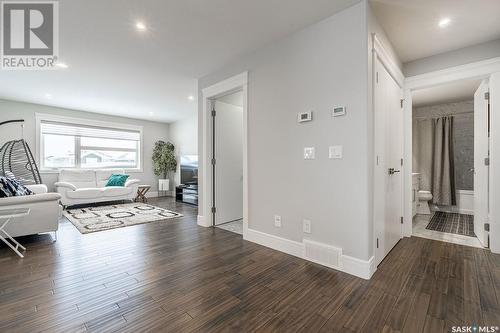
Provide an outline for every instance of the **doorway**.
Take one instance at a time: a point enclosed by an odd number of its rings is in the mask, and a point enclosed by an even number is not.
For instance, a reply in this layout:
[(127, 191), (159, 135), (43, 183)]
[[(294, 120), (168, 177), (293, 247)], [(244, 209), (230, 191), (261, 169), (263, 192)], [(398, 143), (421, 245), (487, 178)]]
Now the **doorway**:
[(217, 169), (213, 169), (212, 158), (215, 145), (214, 144), (213, 126), (217, 124), (212, 116), (212, 110), (215, 106), (215, 102), (219, 98), (241, 91), (243, 103), (242, 128), (242, 189), (243, 239), (246, 235), (248, 230), (248, 161), (247, 116), (248, 72), (244, 72), (202, 89), (202, 98), (201, 133), (200, 179), (199, 184), (200, 188), (198, 225), (205, 227), (216, 227), (217, 218), (216, 195), (216, 173)]
[(402, 88), (379, 58), (375, 56), (374, 63), (374, 145), (375, 157), (374, 180), (374, 198), (375, 262), (377, 266), (382, 261), (398, 242), (402, 236), (403, 196), (403, 154), (404, 150), (403, 131)]
[(412, 111), (412, 218), (412, 235), (420, 237), (475, 247), (488, 247), (488, 235), (487, 231), (489, 204), (489, 193), (488, 189), (489, 177), (489, 98), (488, 81), (474, 78), (459, 80), (426, 88), (413, 90), (411, 95)]
[(225, 95), (219, 96), (212, 100), (212, 162), (212, 169), (213, 203), (212, 207), (215, 207), (213, 214), (213, 225), (219, 228), (242, 235), (243, 233), (243, 93), (241, 90)]

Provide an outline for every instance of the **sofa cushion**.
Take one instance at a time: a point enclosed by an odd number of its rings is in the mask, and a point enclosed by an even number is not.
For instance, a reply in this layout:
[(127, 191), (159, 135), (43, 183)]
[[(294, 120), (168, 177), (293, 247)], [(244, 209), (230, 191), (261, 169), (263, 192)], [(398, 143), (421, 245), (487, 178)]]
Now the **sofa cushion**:
[(95, 175), (96, 179), (97, 187), (105, 187), (107, 183), (109, 178), (114, 174), (125, 174), (124, 170), (118, 169), (101, 169), (95, 171)]
[(96, 183), (96, 172), (93, 170), (80, 170), (62, 169), (59, 174), (59, 182), (65, 182), (73, 184), (76, 188), (94, 188), (98, 187)]
[(77, 190), (73, 191), (67, 191), (66, 193), (67, 197), (74, 199), (89, 199), (98, 198), (103, 196), (103, 189), (99, 188), (78, 188)]
[(103, 192), (104, 196), (108, 197), (112, 197), (128, 195), (131, 194), (132, 190), (132, 188), (116, 186), (114, 186), (104, 187)]

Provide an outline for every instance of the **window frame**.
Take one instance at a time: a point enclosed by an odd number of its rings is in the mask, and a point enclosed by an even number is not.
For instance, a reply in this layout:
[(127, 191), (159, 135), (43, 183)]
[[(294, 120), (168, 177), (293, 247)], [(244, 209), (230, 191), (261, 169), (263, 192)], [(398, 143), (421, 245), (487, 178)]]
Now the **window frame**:
[[(97, 169), (116, 169), (125, 170), (131, 172), (143, 172), (143, 148), (144, 144), (143, 139), (143, 126), (132, 125), (120, 123), (94, 120), (62, 116), (49, 114), (35, 113), (36, 127), (36, 159), (39, 165), (41, 173), (58, 173), (62, 169)], [(81, 168), (81, 150), (87, 149), (93, 147), (81, 146), (80, 143), (80, 136), (75, 137), (75, 166), (71, 167), (49, 168), (44, 166), (43, 160), (44, 152), (44, 138), (42, 134), (41, 126), (42, 122), (55, 122), (105, 128), (113, 130), (126, 130), (139, 132), (140, 136), (137, 149), (137, 160), (138, 166), (134, 168), (121, 167), (105, 168)], [(97, 147), (97, 150), (106, 150), (102, 147)], [(116, 149), (117, 151), (121, 151), (123, 149)]]

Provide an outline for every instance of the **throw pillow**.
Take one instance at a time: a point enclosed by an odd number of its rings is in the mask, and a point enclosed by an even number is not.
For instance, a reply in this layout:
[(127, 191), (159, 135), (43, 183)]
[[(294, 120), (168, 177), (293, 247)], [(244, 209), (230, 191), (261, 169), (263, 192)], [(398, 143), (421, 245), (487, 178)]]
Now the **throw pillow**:
[(28, 195), (32, 195), (33, 193), (32, 191), (18, 181), (17, 179), (4, 177), (2, 177), (4, 176), (0, 177), (0, 197), (23, 196)]
[(129, 176), (130, 175), (122, 174), (114, 174), (110, 176), (106, 185), (107, 186), (121, 186), (121, 187), (125, 186), (125, 184)]

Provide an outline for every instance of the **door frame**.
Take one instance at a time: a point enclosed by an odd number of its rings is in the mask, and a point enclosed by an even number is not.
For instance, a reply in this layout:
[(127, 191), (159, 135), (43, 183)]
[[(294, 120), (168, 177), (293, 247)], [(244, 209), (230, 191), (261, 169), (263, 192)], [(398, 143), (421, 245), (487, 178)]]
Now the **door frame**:
[[(405, 79), (404, 88), (404, 133), (405, 140), (404, 147), (404, 161), (407, 167), (404, 176), (405, 191), (404, 196), (404, 216), (403, 233), (406, 238), (412, 236), (412, 134), (412, 95), (413, 91), (431, 87), (466, 79), (490, 79), (494, 73), (500, 73), (500, 57), (490, 59), (457, 66), (408, 77)], [(495, 252), (500, 252), (500, 226), (498, 226), (499, 220), (494, 227), (493, 222), (490, 231), (490, 249)], [(492, 129), (496, 126), (498, 131), (500, 132), (500, 117), (494, 117), (495, 111), (500, 105), (496, 104), (491, 106), (492, 113), (491, 123)], [(490, 165), (490, 172), (494, 169), (493, 164), (499, 163), (496, 167), (500, 169), (500, 154), (497, 156), (491, 156)], [(500, 219), (500, 208), (499, 210), (490, 212), (491, 221)], [(490, 141), (493, 143), (495, 141), (500, 142), (500, 133), (497, 134), (491, 133)], [(495, 198), (500, 198), (500, 188), (496, 194), (493, 189), (490, 193), (490, 200), (495, 200)], [(490, 97), (496, 97), (500, 99), (500, 90), (496, 90), (493, 86), (494, 93), (490, 89)], [(490, 178), (490, 189), (492, 189), (492, 183)], [(493, 136), (498, 134), (498, 138)]]
[(244, 72), (202, 89), (202, 111), (201, 134), (202, 141), (201, 170), (201, 178), (199, 181), (200, 191), (199, 206), (198, 225), (205, 227), (212, 227), (212, 211), (213, 193), (211, 156), (213, 155), (212, 148), (212, 119), (211, 115), (212, 107), (212, 101), (218, 97), (238, 91), (243, 91), (243, 194), (243, 236), (246, 235), (248, 228), (248, 110), (247, 106), (248, 94), (248, 72)]
[[(376, 207), (380, 204), (375, 193), (377, 190), (377, 185), (375, 171), (377, 163), (377, 157), (375, 153), (377, 150), (375, 139), (375, 134), (377, 130), (375, 126), (375, 88), (377, 84), (377, 70), (376, 61), (378, 60), (399, 87), (401, 91), (401, 98), (403, 98), (404, 90), (404, 75), (397, 64), (395, 64), (389, 54), (390, 54), (378, 38), (376, 34), (372, 34), (372, 52), (371, 71), (372, 78), (371, 101), (373, 116), (373, 173), (373, 208), (372, 212), (373, 238), (373, 252), (376, 263), (377, 266), (384, 258), (377, 258), (377, 237), (378, 233), (377, 214)], [(404, 175), (407, 167), (406, 163), (401, 164), (401, 175), (402, 179), (401, 183), (403, 196), (401, 212), (404, 217), (405, 189), (405, 179)], [(403, 134), (402, 141), (403, 151), (404, 156), (405, 143), (404, 132)], [(403, 231), (401, 227), (400, 238), (403, 238)], [(403, 116), (403, 122), (405, 121), (404, 114)]]

